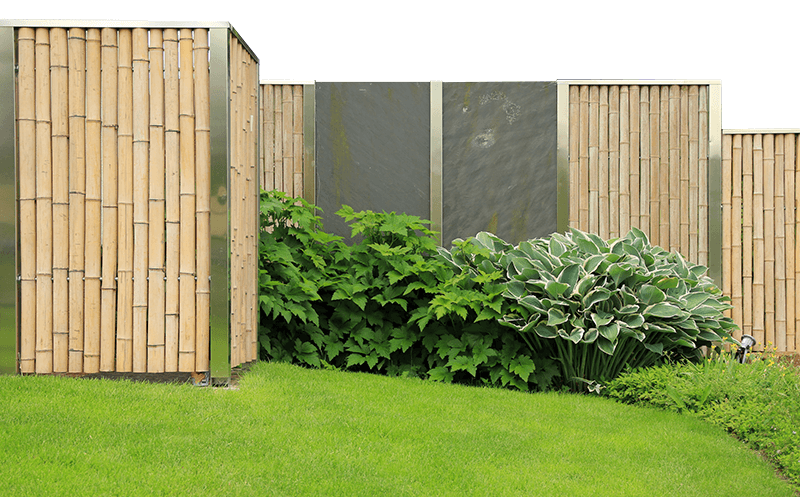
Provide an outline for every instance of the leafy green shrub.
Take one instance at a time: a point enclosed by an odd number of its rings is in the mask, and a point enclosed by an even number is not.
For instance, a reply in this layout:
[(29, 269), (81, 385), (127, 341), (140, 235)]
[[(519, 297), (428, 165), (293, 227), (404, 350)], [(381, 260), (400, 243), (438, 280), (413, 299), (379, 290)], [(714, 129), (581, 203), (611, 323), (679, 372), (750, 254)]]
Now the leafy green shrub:
[(547, 238), (525, 241), (515, 247), (488, 233), (481, 233), (467, 242), (458, 240), (452, 254), (442, 253), (453, 265), (473, 274), (495, 272), (502, 274), (498, 281), (507, 287), (502, 296), (510, 302), (500, 318), (500, 323), (517, 331), (530, 350), (543, 357), (555, 358), (559, 364), (562, 381), (575, 390), (581, 381), (593, 386), (615, 377), (626, 367), (639, 368), (670, 358), (701, 359), (701, 347), (731, 339), (728, 331), (736, 325), (721, 312), (730, 307), (721, 292), (705, 274), (706, 267), (687, 264), (681, 256), (650, 245), (644, 233), (634, 228), (626, 237), (605, 242), (597, 236), (572, 229), (569, 235), (553, 234)]
[(602, 394), (625, 403), (657, 407), (663, 409), (683, 412), (698, 416), (723, 427), (763, 454), (784, 472), (785, 476), (800, 490), (800, 398), (800, 369), (779, 361), (772, 354), (765, 354), (746, 364), (739, 364), (730, 353), (722, 353), (696, 364), (679, 362), (627, 372), (607, 384)]

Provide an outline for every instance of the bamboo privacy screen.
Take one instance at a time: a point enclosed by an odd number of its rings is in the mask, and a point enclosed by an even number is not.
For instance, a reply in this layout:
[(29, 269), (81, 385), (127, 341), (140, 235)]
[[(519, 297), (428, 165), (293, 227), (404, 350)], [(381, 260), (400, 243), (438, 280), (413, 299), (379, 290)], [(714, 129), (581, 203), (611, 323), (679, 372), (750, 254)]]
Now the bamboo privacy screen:
[(760, 346), (772, 344), (777, 351), (798, 351), (800, 347), (796, 331), (800, 323), (796, 310), (800, 307), (800, 289), (796, 286), (800, 281), (800, 267), (796, 264), (800, 242), (798, 238), (796, 207), (799, 201), (800, 163), (800, 135), (794, 132), (785, 133), (727, 132), (722, 138), (722, 194), (723, 222), (722, 257), (722, 287), (725, 294), (731, 296), (734, 308), (728, 312), (744, 333), (755, 337)]
[(294, 197), (304, 196), (304, 85), (294, 84), (265, 83), (260, 85), (261, 97), (261, 119), (263, 124), (261, 144), (261, 185), (264, 190), (280, 190)]
[(569, 85), (569, 226), (596, 233), (605, 238), (624, 236), (633, 226), (645, 232), (653, 244), (682, 254), (693, 262), (708, 265), (708, 154), (709, 122), (708, 116), (709, 94), (707, 85)]
[[(223, 361), (235, 365), (255, 359), (257, 294), (255, 265), (257, 219), (257, 61), (224, 23), (211, 30), (204, 27), (61, 28), (46, 24), (42, 27), (17, 27), (17, 157), (19, 184), (18, 266), (19, 270), (19, 371), (23, 373), (172, 372), (208, 372), (209, 368), (211, 298), (211, 238), (230, 239), (229, 255), (215, 256), (223, 275), (216, 292), (228, 292), (223, 276), (229, 270), (230, 302), (223, 312), (229, 313), (231, 359)], [(229, 95), (221, 95), (215, 136), (212, 132), (211, 77), (224, 71), (210, 69), (210, 41), (223, 26), (225, 35), (217, 45), (231, 50), (216, 59), (230, 65)], [(211, 177), (212, 138), (228, 151), (229, 172)]]

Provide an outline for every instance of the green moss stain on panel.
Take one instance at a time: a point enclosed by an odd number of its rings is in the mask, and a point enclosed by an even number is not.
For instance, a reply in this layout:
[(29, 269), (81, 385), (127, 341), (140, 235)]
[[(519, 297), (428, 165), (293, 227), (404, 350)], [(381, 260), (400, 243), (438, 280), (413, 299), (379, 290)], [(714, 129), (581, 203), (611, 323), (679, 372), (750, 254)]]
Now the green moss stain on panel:
[(493, 234), (497, 234), (498, 224), (498, 212), (494, 212), (490, 221), (488, 225), (487, 226), (487, 231)]
[(343, 117), (345, 103), (336, 85), (333, 85), (331, 91), (330, 109), (331, 123), (333, 166), (334, 190), (337, 205), (341, 205), (343, 196), (349, 203), (351, 196), (350, 188), (353, 180), (352, 176), (353, 172), (352, 159)]

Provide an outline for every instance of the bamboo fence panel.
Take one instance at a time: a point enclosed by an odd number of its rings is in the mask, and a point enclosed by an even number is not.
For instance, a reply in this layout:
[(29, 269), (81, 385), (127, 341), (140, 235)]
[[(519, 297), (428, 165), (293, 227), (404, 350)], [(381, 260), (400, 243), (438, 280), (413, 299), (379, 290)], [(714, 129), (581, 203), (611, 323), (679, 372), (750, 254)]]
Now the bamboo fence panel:
[(753, 165), (753, 135), (745, 135), (742, 139), (742, 188), (743, 192), (742, 211), (742, 249), (743, 257), (742, 261), (743, 311), (743, 319), (740, 325), (743, 334), (753, 335), (753, 268), (754, 242), (753, 237), (754, 229), (753, 222), (754, 216), (753, 207), (754, 203), (753, 188), (754, 184)]
[(231, 216), (230, 234), (231, 252), (230, 260), (231, 290), (230, 303), (231, 315), (229, 320), (231, 329), (231, 365), (243, 362), (244, 332), (242, 318), (243, 313), (242, 304), (242, 287), (243, 279), (242, 258), (243, 236), (241, 223), (242, 211), (242, 205), (238, 200), (242, 195), (242, 170), (244, 125), (242, 121), (241, 96), (241, 47), (236, 43), (232, 42), (230, 46), (230, 59), (231, 63), (230, 76), (230, 95), (231, 145), (231, 160), (229, 178), (232, 200), (230, 204)]
[(20, 282), (20, 296), (19, 365), (21, 373), (34, 373), (36, 360), (37, 302), (37, 250), (36, 246), (37, 238), (37, 205), (36, 178), (37, 174), (36, 153), (36, 85), (35, 70), (36, 36), (33, 28), (21, 28), (18, 33), (18, 114), (19, 184)]
[[(722, 206), (722, 220), (723, 226), (732, 226), (732, 214), (733, 190), (732, 186), (733, 178), (733, 156), (732, 138), (729, 134), (722, 137), (722, 155), (721, 166), (722, 188), (721, 202)], [(722, 265), (721, 269), (722, 277), (722, 290), (725, 295), (731, 295), (732, 291), (731, 277), (733, 264), (732, 255), (732, 230), (723, 230), (722, 237)], [(724, 315), (728, 317), (732, 317), (732, 310), (724, 310)]]
[[(730, 274), (732, 282), (730, 295), (733, 308), (730, 315), (734, 321), (739, 324), (740, 329), (734, 332), (734, 338), (741, 339), (743, 320), (743, 216), (743, 186), (744, 180), (742, 164), (742, 135), (735, 135), (729, 144), (732, 148), (731, 181), (732, 191), (731, 195), (732, 203), (730, 220), (732, 229), (726, 229), (727, 225), (723, 222), (723, 234), (731, 232), (731, 241), (730, 258), (732, 266)], [(723, 154), (725, 149), (723, 144)]]
[(708, 261), (708, 237), (699, 232), (708, 228), (708, 221), (700, 218), (708, 215), (708, 195), (701, 190), (707, 189), (708, 159), (708, 91), (705, 85), (675, 85), (669, 86), (647, 85), (571, 85), (569, 89), (569, 108), (570, 226), (597, 233), (606, 238), (623, 236), (634, 226), (645, 232), (653, 243), (672, 251), (679, 251), (692, 262)]
[(196, 295), (195, 291), (196, 263), (196, 247), (195, 240), (196, 232), (195, 169), (195, 139), (194, 94), (193, 69), (193, 55), (194, 45), (191, 30), (181, 29), (179, 33), (180, 70), (179, 95), (180, 170), (180, 248), (179, 279), (180, 283), (179, 322), (179, 371), (194, 371), (196, 358), (196, 322), (195, 317)]
[[(210, 116), (209, 33), (207, 29), (176, 29), (18, 28), (17, 32), (18, 94), (20, 278), (20, 372), (59, 373), (209, 371), (210, 245)], [(236, 190), (240, 214), (253, 221), (238, 221), (243, 235), (237, 256), (242, 292), (236, 317), (247, 335), (242, 363), (256, 358), (257, 346), (256, 272), (243, 270), (256, 264), (257, 209), (252, 201), (259, 181), (256, 172), (257, 63), (240, 47), (240, 69), (245, 82), (239, 124), (245, 168)], [(303, 105), (301, 92), (291, 103)]]
[(96, 373), (100, 371), (101, 315), (101, 221), (102, 203), (101, 170), (102, 159), (101, 150), (102, 123), (101, 104), (101, 34), (99, 29), (94, 28), (87, 31), (86, 60), (86, 174), (85, 259), (84, 322), (84, 359), (83, 372)]
[(36, 308), (37, 312), (36, 329), (36, 365), (35, 369), (37, 373), (51, 373), (53, 369), (53, 322), (52, 309), (53, 289), (52, 258), (53, 254), (52, 243), (53, 234), (52, 225), (52, 189), (50, 79), (50, 32), (44, 28), (37, 28), (35, 44), (36, 56), (36, 112), (36, 243)]
[(753, 307), (753, 335), (759, 343), (765, 343), (766, 328), (765, 301), (766, 297), (765, 284), (765, 267), (767, 262), (765, 254), (765, 181), (763, 151), (763, 137), (760, 133), (753, 136), (752, 150), (753, 154)]
[[(260, 85), (261, 101), (259, 109), (261, 128), (261, 136), (259, 152), (259, 163), (261, 168), (259, 182), (264, 190), (278, 190), (294, 197), (303, 197), (304, 171), (303, 86), (296, 84), (265, 83)], [(578, 187), (577, 182), (570, 187)]]
[(795, 182), (796, 144), (794, 134), (785, 134), (784, 139), (784, 180), (785, 190), (784, 194), (785, 206), (785, 237), (786, 277), (786, 350), (798, 350), (795, 340), (796, 330), (795, 312), (797, 308), (796, 303), (796, 279), (795, 275), (796, 265), (795, 225), (797, 218), (795, 210), (797, 205), (795, 199), (797, 186)]
[(176, 29), (165, 29), (163, 33), (164, 45), (165, 76), (164, 109), (165, 151), (165, 234), (166, 239), (165, 254), (165, 270), (166, 274), (165, 293), (165, 371), (170, 372), (178, 372), (179, 316), (180, 289), (179, 285), (180, 211), (180, 146), (179, 125), (178, 34)]
[(149, 178), (148, 269), (148, 322), (147, 345), (147, 371), (154, 373), (165, 372), (165, 247), (164, 243), (165, 231), (165, 153), (164, 98), (165, 90), (163, 32), (159, 29), (154, 29), (150, 31), (149, 45), (150, 73), (149, 166)]
[(774, 213), (774, 257), (775, 261), (774, 274), (775, 287), (774, 296), (774, 345), (777, 350), (786, 351), (786, 277), (787, 269), (786, 265), (785, 220), (785, 193), (784, 180), (785, 176), (784, 151), (784, 138), (782, 134), (774, 135), (774, 155), (775, 159), (774, 178), (774, 194), (775, 198)]
[(775, 167), (774, 144), (774, 135), (765, 133), (762, 137), (762, 153), (764, 181), (763, 180), (764, 216), (763, 222), (764, 254), (764, 338), (767, 343), (775, 345), (775, 293), (776, 288), (775, 273), (776, 260), (775, 253), (775, 192), (774, 175)]
[(86, 32), (79, 28), (72, 28), (69, 32), (68, 60), (69, 68), (68, 93), (69, 109), (69, 165), (69, 197), (68, 201), (70, 245), (69, 252), (69, 308), (68, 312), (69, 326), (69, 347), (68, 368), (69, 372), (82, 372), (84, 340), (83, 334), (85, 255), (85, 200), (86, 192), (85, 127), (86, 111), (85, 107), (86, 79)]
[(53, 322), (53, 372), (66, 372), (68, 368), (69, 346), (69, 323), (68, 318), (69, 300), (68, 280), (69, 266), (69, 187), (68, 174), (69, 170), (68, 109), (68, 72), (67, 31), (61, 28), (50, 29), (50, 58), (52, 141), (51, 146), (52, 160), (53, 258), (52, 264), (53, 286), (53, 300), (52, 304)]

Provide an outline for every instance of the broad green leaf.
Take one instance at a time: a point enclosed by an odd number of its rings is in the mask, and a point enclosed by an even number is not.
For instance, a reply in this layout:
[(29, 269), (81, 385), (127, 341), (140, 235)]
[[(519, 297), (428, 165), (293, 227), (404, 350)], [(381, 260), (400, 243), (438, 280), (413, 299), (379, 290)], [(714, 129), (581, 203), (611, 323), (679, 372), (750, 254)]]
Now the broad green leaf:
[(608, 313), (601, 311), (596, 312), (598, 313), (591, 313), (591, 317), (596, 326), (605, 326), (609, 324), (614, 318), (613, 314)]
[(598, 287), (593, 290), (584, 297), (582, 302), (585, 309), (589, 309), (598, 302), (602, 302), (609, 299), (612, 293), (607, 289), (602, 287)]
[(599, 334), (598, 330), (595, 328), (589, 328), (584, 334), (582, 339), (583, 343), (592, 343), (598, 338)]
[(638, 328), (642, 326), (645, 321), (644, 317), (640, 314), (631, 314), (627, 315), (621, 316), (620, 317), (619, 321), (623, 323), (630, 328)]
[(681, 312), (680, 308), (666, 302), (661, 302), (647, 307), (643, 312), (644, 316), (649, 316), (661, 318), (671, 318), (679, 316)]
[(505, 292), (503, 294), (506, 298), (520, 299), (527, 293), (525, 289), (525, 285), (523, 282), (519, 281), (512, 280), (507, 283)]
[(537, 335), (543, 338), (554, 338), (558, 336), (557, 332), (556, 332), (555, 328), (550, 327), (543, 324), (538, 324), (534, 329)]
[(453, 381), (454, 373), (444, 366), (440, 366), (432, 369), (428, 371), (428, 375), (430, 380), (450, 383)]
[(577, 282), (581, 272), (582, 267), (578, 264), (571, 264), (564, 267), (560, 274), (559, 273), (558, 281), (567, 285), (568, 285), (567, 292), (571, 293)]
[(612, 356), (616, 347), (616, 343), (609, 340), (602, 336), (599, 336), (596, 341), (597, 346), (601, 351), (610, 356)]
[(547, 308), (543, 304), (536, 296), (532, 295), (527, 295), (519, 300), (519, 303), (530, 310), (534, 312), (541, 313), (543, 314), (547, 312)]
[(556, 308), (549, 308), (548, 311), (548, 317), (547, 326), (556, 326), (561, 324), (567, 321), (567, 317), (560, 309)]
[(650, 351), (659, 355), (663, 355), (663, 343), (659, 342), (655, 343), (643, 343), (643, 346)]
[(566, 252), (566, 248), (563, 243), (562, 243), (555, 237), (550, 236), (549, 245), (549, 250), (552, 255), (559, 257)]
[(581, 296), (585, 295), (590, 291), (597, 281), (598, 277), (592, 274), (586, 274), (577, 284), (573, 292), (573, 295)]
[(553, 281), (549, 281), (545, 286), (546, 291), (553, 297), (557, 298), (564, 294), (569, 288), (567, 284), (559, 282)]
[(535, 370), (535, 365), (531, 358), (526, 355), (520, 355), (520, 356), (512, 360), (509, 366), (509, 370), (520, 377), (523, 380), (527, 382), (529, 377)]
[(657, 287), (649, 284), (645, 284), (640, 288), (638, 293), (641, 300), (644, 304), (648, 305), (655, 304), (661, 302), (665, 300), (665, 294)]
[(598, 331), (600, 335), (606, 339), (611, 342), (616, 342), (617, 338), (619, 334), (619, 327), (616, 322), (605, 326), (598, 326)]

